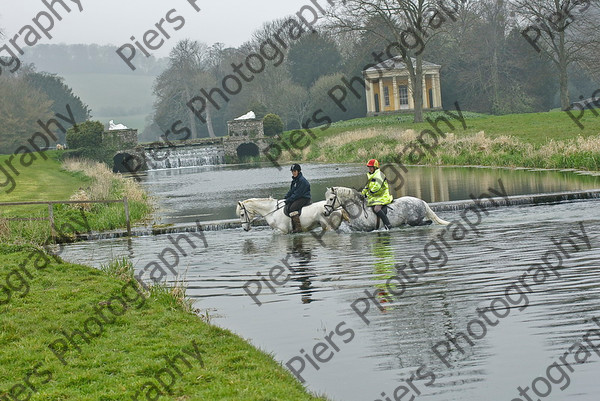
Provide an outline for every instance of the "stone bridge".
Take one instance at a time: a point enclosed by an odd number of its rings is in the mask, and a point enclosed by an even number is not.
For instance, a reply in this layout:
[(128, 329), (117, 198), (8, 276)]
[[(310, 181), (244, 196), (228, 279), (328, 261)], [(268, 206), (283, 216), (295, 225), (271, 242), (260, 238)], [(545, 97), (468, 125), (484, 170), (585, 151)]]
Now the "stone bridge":
[(249, 157), (259, 157), (262, 150), (266, 148), (269, 144), (264, 134), (263, 121), (257, 119), (237, 120), (227, 122), (229, 135), (225, 137), (207, 138), (183, 141), (174, 143), (158, 142), (151, 144), (138, 145), (131, 149), (118, 150), (113, 159), (115, 172), (133, 172), (146, 170), (154, 168), (156, 163), (159, 159), (164, 160), (164, 155), (199, 148), (217, 148), (224, 156), (223, 163), (235, 163)]

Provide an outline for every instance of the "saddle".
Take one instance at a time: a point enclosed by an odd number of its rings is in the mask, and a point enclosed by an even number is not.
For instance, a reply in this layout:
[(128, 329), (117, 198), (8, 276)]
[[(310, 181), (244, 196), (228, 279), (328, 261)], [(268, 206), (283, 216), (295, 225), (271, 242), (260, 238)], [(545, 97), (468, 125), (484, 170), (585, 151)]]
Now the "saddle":
[(298, 217), (299, 216), (300, 216), (304, 207), (310, 206), (312, 203), (312, 201), (310, 201), (310, 202), (303, 206), (296, 212)]

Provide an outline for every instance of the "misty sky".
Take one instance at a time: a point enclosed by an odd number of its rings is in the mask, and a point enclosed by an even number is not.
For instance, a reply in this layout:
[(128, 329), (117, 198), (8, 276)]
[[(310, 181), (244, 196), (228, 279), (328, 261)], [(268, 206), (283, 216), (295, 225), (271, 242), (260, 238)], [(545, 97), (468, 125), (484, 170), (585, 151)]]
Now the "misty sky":
[[(55, 21), (55, 25), (50, 31), (53, 39), (44, 38), (38, 43), (65, 43), (69, 44), (86, 43), (111, 44), (119, 46), (129, 42), (132, 35), (139, 39), (173, 8), (178, 11), (173, 16), (179, 15), (185, 19), (185, 25), (177, 32), (171, 28), (177, 24), (165, 23), (164, 28), (171, 36), (160, 49), (151, 52), (158, 57), (166, 56), (179, 39), (189, 38), (210, 44), (221, 42), (228, 46), (238, 46), (250, 38), (253, 31), (261, 27), (262, 23), (296, 13), (304, 4), (310, 4), (310, 0), (219, 0), (215, 1), (199, 0), (195, 3), (202, 9), (197, 13), (187, 0), (80, 0), (83, 11), (79, 11), (77, 4), (70, 0), (62, 0), (73, 10), (69, 14), (57, 3), (56, 8), (63, 17), (62, 21)], [(0, 43), (4, 44), (8, 39), (13, 37), (26, 25), (34, 25), (32, 19), (41, 11), (49, 11), (41, 0), (0, 0), (3, 6), (0, 10), (0, 27), (5, 32), (5, 37)], [(45, 18), (39, 19), (44, 24)]]

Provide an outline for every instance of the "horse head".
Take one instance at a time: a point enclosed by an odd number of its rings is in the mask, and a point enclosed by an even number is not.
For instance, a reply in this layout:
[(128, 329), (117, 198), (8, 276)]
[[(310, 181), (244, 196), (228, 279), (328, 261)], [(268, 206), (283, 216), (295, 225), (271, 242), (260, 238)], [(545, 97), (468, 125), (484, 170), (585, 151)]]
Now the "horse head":
[(242, 227), (245, 231), (249, 231), (251, 228), (251, 222), (253, 218), (253, 214), (248, 211), (244, 202), (239, 201), (236, 209), (236, 213), (240, 218), (240, 220)]
[(324, 216), (328, 216), (337, 208), (341, 206), (341, 204), (338, 198), (335, 187), (331, 188), (327, 188), (325, 195), (325, 200), (326, 202), (324, 206), (325, 209)]
[(327, 188), (325, 199), (326, 203), (324, 216), (328, 216), (336, 209), (340, 207), (344, 209), (349, 214), (350, 218), (357, 218), (365, 209), (365, 197), (358, 191), (356, 189), (343, 187), (334, 187), (332, 188)]

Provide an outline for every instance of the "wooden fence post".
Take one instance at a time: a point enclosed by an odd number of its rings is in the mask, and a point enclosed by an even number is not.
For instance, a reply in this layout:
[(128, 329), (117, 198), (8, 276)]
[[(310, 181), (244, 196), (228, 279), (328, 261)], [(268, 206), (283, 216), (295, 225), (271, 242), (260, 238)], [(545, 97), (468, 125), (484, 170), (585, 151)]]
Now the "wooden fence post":
[(49, 223), (50, 221), (51, 231), (51, 235), (53, 242), (56, 242), (56, 234), (54, 217), (53, 212), (53, 207), (52, 203), (48, 203)]
[(131, 237), (131, 231), (130, 218), (128, 201), (127, 197), (124, 197), (123, 200), (125, 212), (126, 221), (127, 231), (128, 237)]

